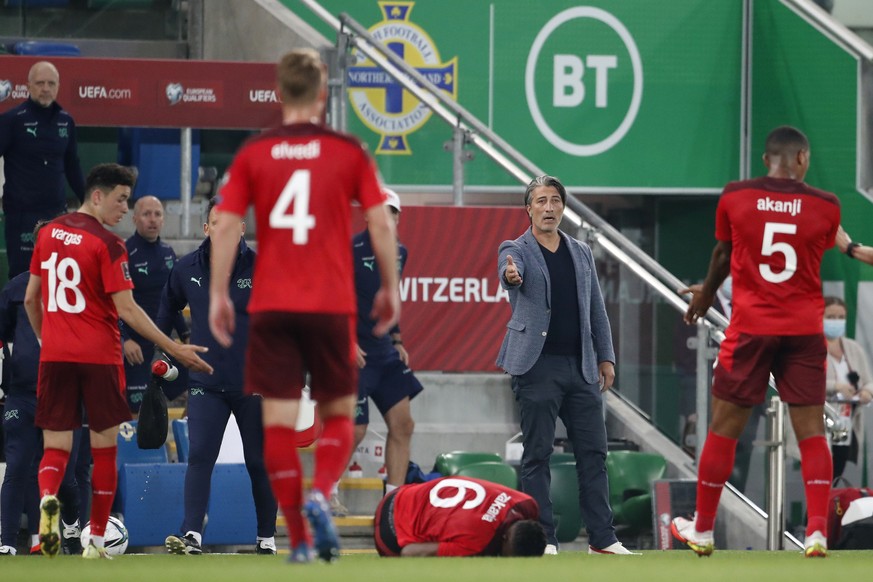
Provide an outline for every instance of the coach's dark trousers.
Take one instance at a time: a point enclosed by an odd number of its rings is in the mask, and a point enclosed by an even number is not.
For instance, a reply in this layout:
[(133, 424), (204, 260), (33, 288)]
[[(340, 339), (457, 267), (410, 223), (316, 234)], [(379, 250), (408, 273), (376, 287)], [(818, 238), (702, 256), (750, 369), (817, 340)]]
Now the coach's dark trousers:
[(557, 545), (550, 492), (551, 477), (549, 463), (555, 436), (556, 420), (559, 416), (567, 428), (569, 438), (575, 454), (581, 516), (586, 526), (590, 544), (597, 548), (604, 548), (618, 541), (614, 532), (612, 511), (609, 503), (608, 482), (605, 463), (607, 448), (602, 396), (598, 384), (587, 384), (581, 374), (580, 357), (543, 354), (526, 374), (512, 377), (512, 386), (520, 411), (523, 446), (521, 473), (521, 489), (533, 497), (539, 505), (540, 520), (546, 532), (548, 543)]
[(230, 414), (234, 415), (240, 430), (246, 467), (252, 482), (252, 488), (257, 520), (257, 536), (266, 538), (274, 536), (277, 508), (263, 461), (263, 433), (261, 408), (262, 402), (260, 397), (243, 395), (241, 389), (225, 391), (192, 387), (189, 391), (188, 410), (188, 422), (190, 446), (189, 459), (184, 488), (185, 513), (181, 534), (191, 531), (203, 533), (203, 522), (209, 500), (212, 472), (219, 454), (224, 433)]

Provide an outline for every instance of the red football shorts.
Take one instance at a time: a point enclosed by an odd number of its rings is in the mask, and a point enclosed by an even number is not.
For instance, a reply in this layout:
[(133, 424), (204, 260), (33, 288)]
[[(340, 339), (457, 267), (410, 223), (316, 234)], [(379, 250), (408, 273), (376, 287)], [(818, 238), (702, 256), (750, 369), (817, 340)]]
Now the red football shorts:
[(38, 376), (36, 426), (50, 431), (67, 431), (81, 427), (83, 421), (82, 412), (84, 408), (90, 430), (100, 432), (132, 419), (124, 394), (125, 385), (124, 368), (122, 364), (93, 364), (66, 362), (40, 362)]
[(306, 372), (310, 374), (311, 397), (318, 402), (329, 402), (338, 398), (357, 394), (357, 367), (354, 360), (355, 331), (355, 316), (346, 314), (271, 312), (257, 312), (250, 315), (249, 339), (246, 357), (245, 384), (247, 394), (259, 394), (267, 398), (300, 399)]
[(827, 346), (823, 334), (795, 336), (766, 336), (732, 333), (728, 326), (725, 339), (721, 345), (714, 375), (712, 392), (714, 396), (740, 406), (750, 407), (762, 403), (765, 399), (770, 372), (774, 377), (780, 398), (788, 404), (801, 405), (824, 405), (825, 399)]

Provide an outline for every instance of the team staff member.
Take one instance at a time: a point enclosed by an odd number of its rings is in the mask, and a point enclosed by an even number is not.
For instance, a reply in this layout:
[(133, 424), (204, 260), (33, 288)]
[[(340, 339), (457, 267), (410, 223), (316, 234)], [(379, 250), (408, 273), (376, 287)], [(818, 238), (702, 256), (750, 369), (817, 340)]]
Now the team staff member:
[[(172, 320), (186, 305), (190, 306), (193, 342), (210, 348), (204, 360), (213, 365), (216, 373), (212, 375), (196, 372), (189, 375), (188, 424), (190, 448), (184, 491), (185, 513), (180, 535), (167, 536), (165, 544), (171, 554), (200, 554), (204, 520), (210, 494), (211, 478), (229, 416), (233, 414), (240, 429), (246, 466), (250, 477), (257, 518), (256, 552), (260, 554), (276, 554), (275, 533), (277, 508), (264, 465), (263, 454), (262, 397), (243, 394), (243, 376), (245, 349), (248, 342), (248, 315), (246, 311), (252, 289), (255, 253), (240, 235), (237, 254), (230, 279), (230, 294), (238, 319), (232, 349), (223, 348), (212, 337), (208, 325), (211, 240), (210, 235), (218, 219), (214, 207), (217, 201), (213, 198), (208, 205), (206, 222), (203, 227), (206, 238), (197, 250), (181, 258), (171, 272), (162, 295), (157, 324), (163, 330), (168, 332)], [(243, 222), (241, 236), (246, 228)]]
[(80, 203), (84, 198), (84, 182), (77, 149), (75, 121), (56, 101), (59, 87), (59, 74), (52, 62), (40, 61), (31, 66), (28, 77), (29, 98), (23, 103), (0, 116), (0, 154), (4, 159), (5, 182), (3, 199), (6, 245), (9, 263), (9, 278), (28, 270), (33, 247), (32, 233), (37, 220), (55, 217), (66, 212), (65, 177)]
[(250, 335), (246, 358), (246, 393), (263, 395), (264, 456), (274, 493), (288, 523), (293, 562), (310, 562), (313, 540), (301, 516), (302, 494), (301, 466), (295, 446), (295, 428), (305, 373), (311, 373), (311, 387), (324, 427), (317, 444), (312, 492), (303, 509), (314, 531), (314, 544), (322, 561), (338, 558), (339, 542), (327, 498), (346, 467), (353, 447), (353, 418), (356, 399), (357, 369), (354, 362), (354, 332), (355, 304), (350, 222), (351, 202), (358, 201), (364, 211), (382, 280), (371, 315), (378, 320), (373, 332), (379, 336), (389, 331), (399, 317), (400, 304), (397, 271), (397, 243), (371, 159), (356, 138), (332, 131), (320, 124), (327, 96), (326, 68), (315, 50), (306, 49), (291, 51), (280, 60), (277, 75), (282, 104), (283, 126), (252, 138), (238, 151), (220, 191), (218, 223), (213, 231), (210, 297), (210, 327), (219, 344), (230, 347), (237, 313), (229, 294), (229, 276), (236, 256), (242, 217), (253, 204), (258, 227), (258, 257), (250, 305)]
[(404, 486), (386, 495), (376, 510), (374, 528), (374, 535), (377, 551), (382, 556), (542, 556), (546, 543), (546, 535), (539, 521), (537, 504), (529, 495), (491, 482), (465, 477), (447, 477), (423, 483)]
[(526, 189), (523, 200), (532, 225), (520, 238), (500, 244), (498, 255), (498, 274), (502, 287), (508, 291), (512, 314), (496, 364), (512, 375), (512, 388), (519, 406), (523, 439), (523, 451), (520, 478), (522, 489), (536, 500), (549, 543), (545, 554), (556, 554), (558, 549), (550, 496), (550, 464), (557, 418), (564, 422), (575, 456), (581, 514), (589, 536), (589, 553), (632, 554), (616, 539), (605, 464), (607, 449), (602, 393), (610, 389), (614, 381), (614, 352), (610, 327), (590, 247), (558, 230), (565, 209), (566, 189), (557, 178), (545, 175), (533, 179)]
[(118, 317), (183, 364), (197, 370), (211, 372), (212, 368), (197, 356), (207, 348), (178, 344), (163, 334), (133, 300), (127, 254), (122, 240), (103, 226), (115, 226), (128, 210), (127, 203), (134, 181), (133, 171), (115, 164), (101, 164), (92, 169), (86, 183), (87, 198), (78, 212), (59, 217), (40, 230), (33, 254), (29, 281), (25, 294), (25, 309), (41, 347), (36, 422), (43, 430), (44, 452), (39, 471), (40, 507), (40, 543), (43, 554), (54, 557), (60, 548), (58, 488), (68, 462), (75, 429), (81, 426), (83, 406), (88, 417), (94, 465), (92, 478), (91, 541), (83, 553), (84, 558), (106, 558), (103, 538), (117, 484), (116, 445), (119, 424), (131, 418), (122, 390), (124, 380)]
[(840, 221), (840, 202), (834, 194), (813, 188), (803, 182), (810, 165), (810, 143), (798, 129), (784, 125), (769, 132), (763, 157), (768, 176), (728, 184), (720, 197), (716, 213), (716, 243), (704, 284), (688, 289), (693, 294), (684, 319), (694, 325), (711, 307), (717, 290), (730, 273), (733, 282), (731, 319), (719, 351), (712, 387), (712, 421), (699, 461), (695, 519), (674, 518), (671, 527), (674, 536), (700, 555), (710, 555), (714, 549), (713, 529), (721, 493), (734, 465), (736, 446), (754, 406), (763, 403), (772, 371), (781, 400), (789, 404), (790, 417), (798, 441), (808, 515), (805, 544), (806, 557), (827, 556), (827, 514), (832, 475), (832, 457), (824, 434), (823, 409), (825, 400), (827, 347), (823, 333), (824, 307), (820, 270), (823, 251), (833, 246)]
[[(133, 295), (135, 301), (153, 321), (157, 318), (163, 289), (176, 261), (176, 254), (171, 246), (159, 239), (164, 222), (164, 211), (161, 201), (153, 196), (143, 196), (134, 203), (133, 222), (136, 230), (125, 242), (130, 262), (131, 277), (134, 284)], [(122, 323), (121, 332), (125, 361), (126, 391), (129, 407), (134, 414), (139, 411), (144, 393), (151, 377), (151, 365), (154, 355), (154, 344), (145, 340)], [(187, 341), (190, 334), (181, 311), (173, 314), (172, 326), (183, 341)], [(170, 334), (171, 329), (167, 329), (165, 333)]]
[[(375, 271), (374, 255), (369, 233), (366, 229), (354, 237), (352, 247), (354, 257), (355, 287), (357, 298), (357, 363), (360, 369), (355, 424), (355, 449), (365, 437), (369, 420), (369, 399), (374, 402), (382, 415), (388, 429), (385, 456), (387, 474), (386, 493), (404, 484), (408, 468), (411, 441), (414, 425), (409, 402), (424, 389), (408, 366), (410, 356), (404, 347), (399, 326), (395, 326), (386, 336), (378, 337), (373, 335), (374, 322), (370, 317), (374, 298), (380, 287), (380, 275)], [(399, 196), (391, 190), (383, 189), (387, 199), (386, 204), (396, 225), (401, 212)], [(406, 247), (398, 242), (398, 271), (401, 276), (408, 254)]]

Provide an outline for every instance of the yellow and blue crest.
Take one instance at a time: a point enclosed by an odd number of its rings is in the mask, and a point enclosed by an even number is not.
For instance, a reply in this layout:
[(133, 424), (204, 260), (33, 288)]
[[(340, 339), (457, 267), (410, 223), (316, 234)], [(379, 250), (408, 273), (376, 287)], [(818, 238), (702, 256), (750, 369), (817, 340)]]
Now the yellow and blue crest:
[[(356, 114), (365, 125), (381, 136), (376, 154), (408, 155), (412, 153), (406, 138), (425, 124), (431, 115), (430, 109), (411, 94), (379, 67), (357, 51), (353, 54), (357, 62), (348, 69), (349, 102)], [(457, 99), (457, 56), (443, 63), (436, 45), (425, 30), (409, 20), (415, 2), (385, 1), (378, 3), (384, 19), (369, 28), (369, 32), (442, 91), (453, 99)]]

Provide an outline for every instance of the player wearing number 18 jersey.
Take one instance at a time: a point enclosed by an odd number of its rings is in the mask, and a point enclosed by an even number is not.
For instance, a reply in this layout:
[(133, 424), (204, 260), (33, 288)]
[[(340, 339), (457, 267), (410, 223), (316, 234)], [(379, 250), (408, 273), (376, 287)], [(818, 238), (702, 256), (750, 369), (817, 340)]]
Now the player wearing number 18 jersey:
[(378, 553), (383, 556), (542, 556), (546, 545), (546, 536), (538, 518), (538, 506), (533, 498), (519, 491), (490, 482), (467, 477), (447, 477), (424, 483), (404, 486), (386, 495), (377, 509), (375, 517), (375, 541)]
[(764, 401), (770, 373), (774, 376), (780, 398), (788, 404), (799, 446), (808, 512), (805, 548), (806, 556), (826, 556), (827, 503), (832, 475), (830, 451), (824, 436), (823, 407), (825, 396), (826, 347), (823, 331), (824, 304), (821, 287), (820, 270), (823, 252), (833, 246), (840, 221), (839, 201), (835, 195), (807, 186), (803, 181), (809, 167), (810, 149), (806, 135), (794, 128), (785, 126), (774, 129), (767, 138), (764, 159), (769, 174), (763, 178), (727, 185), (719, 201), (716, 218), (716, 245), (705, 282), (688, 290), (694, 293), (684, 320), (694, 324), (711, 306), (717, 289), (730, 272), (733, 282), (732, 317), (721, 346), (713, 381), (712, 423), (699, 462), (696, 519), (674, 518), (671, 531), (700, 555), (710, 555), (714, 547), (712, 532), (721, 491), (733, 468), (737, 441), (748, 420), (753, 406)]
[(41, 495), (39, 536), (42, 553), (55, 556), (60, 546), (58, 489), (65, 471), (73, 441), (73, 430), (81, 426), (83, 405), (88, 416), (94, 464), (92, 479), (91, 542), (82, 555), (87, 558), (105, 558), (103, 536), (116, 488), (116, 440), (119, 423), (131, 418), (124, 396), (125, 386), (118, 325), (119, 316), (136, 331), (187, 366), (204, 371), (212, 371), (195, 353), (206, 348), (177, 344), (160, 332), (133, 300), (125, 246), (121, 239), (104, 229), (103, 225), (115, 225), (127, 211), (127, 203), (134, 181), (133, 172), (114, 163), (95, 166), (86, 180), (86, 198), (78, 212), (59, 217), (40, 229), (32, 257), (29, 282), (25, 294), (25, 310), (36, 335), (42, 344), (38, 377), (36, 424), (43, 429), (44, 452), (38, 477)]
[(228, 292), (228, 279), (238, 243), (241, 219), (250, 205), (254, 206), (257, 226), (258, 254), (248, 310), (251, 314), (245, 373), (246, 392), (263, 395), (264, 458), (274, 494), (288, 522), (293, 562), (310, 561), (313, 541), (301, 517), (302, 489), (300, 462), (294, 445), (296, 418), (306, 371), (311, 374), (311, 389), (324, 425), (315, 453), (315, 471), (312, 496), (303, 508), (314, 531), (314, 544), (321, 559), (329, 561), (338, 557), (338, 539), (325, 498), (341, 475), (351, 454), (357, 378), (354, 361), (355, 299), (350, 238), (350, 204), (356, 200), (364, 210), (380, 272), (381, 285), (374, 302), (373, 317), (378, 318), (374, 333), (383, 336), (395, 322), (399, 313), (396, 238), (370, 158), (356, 139), (328, 130), (316, 122), (322, 117), (327, 93), (325, 67), (314, 50), (296, 50), (283, 57), (278, 66), (278, 84), (282, 102), (283, 126), (247, 141), (234, 160), (219, 192), (218, 221), (211, 236), (210, 327), (219, 344), (229, 347), (236, 317)]

